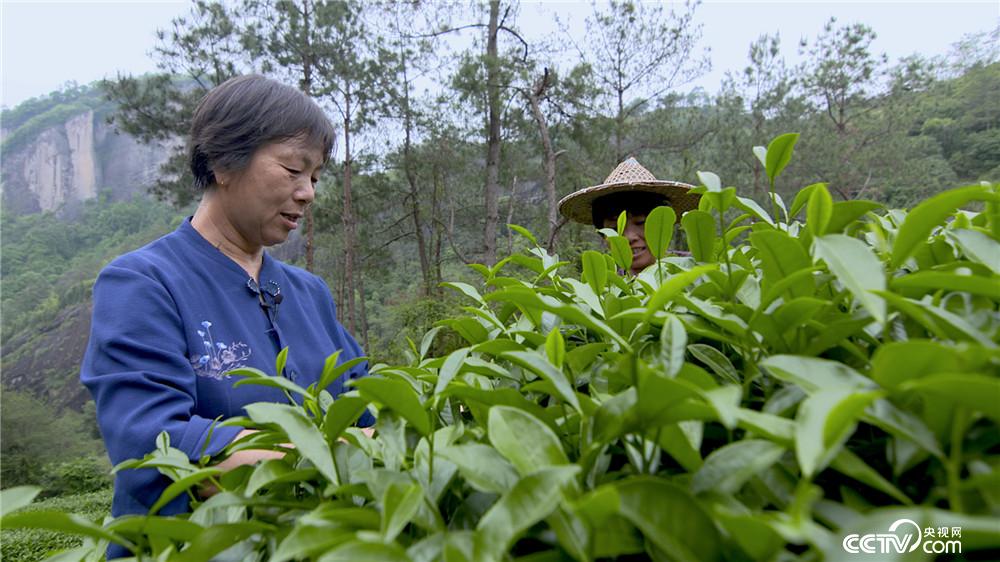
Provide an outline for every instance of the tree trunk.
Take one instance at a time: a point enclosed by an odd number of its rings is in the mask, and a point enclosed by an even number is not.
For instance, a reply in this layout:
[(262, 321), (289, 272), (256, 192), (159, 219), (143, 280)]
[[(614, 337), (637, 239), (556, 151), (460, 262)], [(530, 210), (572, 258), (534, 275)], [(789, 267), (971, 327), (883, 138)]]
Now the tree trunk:
[[(310, 42), (311, 4), (310, 0), (303, 0), (303, 43), (306, 47), (303, 51), (303, 75), (300, 84), (300, 89), (308, 96), (312, 97), (312, 50)], [(314, 268), (314, 224), (312, 206), (306, 208), (304, 216), (305, 222), (305, 256), (306, 262), (305, 267), (307, 271), (312, 272)]]
[(556, 161), (557, 155), (553, 148), (545, 117), (540, 108), (540, 102), (546, 90), (549, 86), (549, 73), (547, 67), (542, 77), (537, 80), (530, 91), (526, 94), (530, 103), (532, 114), (539, 130), (544, 158), (543, 162), (545, 175), (545, 190), (548, 209), (548, 237), (550, 245), (554, 245), (556, 230), (559, 224), (558, 205), (556, 186)]
[(352, 169), (350, 140), (351, 114), (351, 95), (345, 92), (344, 133), (345, 155), (343, 168), (344, 172), (344, 214), (343, 218), (344, 228), (345, 287), (344, 293), (347, 300), (347, 328), (353, 334), (356, 328), (355, 292), (354, 273), (355, 243), (355, 221), (352, 208)]
[(407, 62), (405, 51), (400, 52), (403, 80), (404, 143), (404, 168), (409, 187), (409, 195), (412, 207), (411, 211), (417, 243), (417, 247), (423, 282), (422, 291), (423, 296), (428, 296), (432, 293), (431, 275), (425, 238), (424, 226), (420, 213), (420, 204), (421, 200), (416, 175), (413, 169), (412, 154), (412, 118), (410, 106), (409, 87), (407, 75)]
[(500, 121), (501, 103), (501, 92), (499, 76), (499, 65), (497, 41), (499, 12), (499, 0), (491, 0), (486, 59), (487, 78), (488, 128), (485, 197), (486, 216), (484, 233), (485, 247), (483, 262), (491, 267), (496, 261), (496, 235), (499, 219), (498, 198), (499, 190), (500, 140), (501, 125)]
[(624, 160), (625, 156), (623, 149), (625, 120), (624, 103), (624, 94), (625, 88), (622, 83), (621, 70), (622, 61), (619, 61), (619, 66), (616, 91), (617, 99), (617, 111), (615, 119), (615, 157), (616, 155), (615, 165)]
[[(435, 222), (435, 229), (433, 235), (434, 269), (433, 273), (434, 275), (432, 288), (435, 295), (440, 294), (440, 284), (442, 280), (442, 273), (441, 264), (442, 260), (441, 253), (443, 234), (440, 222)], [(437, 163), (433, 168), (433, 187), (431, 205), (431, 212), (433, 217), (440, 218), (441, 214), (440, 202), (442, 198), (441, 193), (443, 181), (440, 175)]]
[(359, 271), (357, 277), (358, 291), (360, 330), (362, 349), (369, 350), (369, 343), (368, 325), (366, 311), (364, 283), (364, 275), (363, 271)]

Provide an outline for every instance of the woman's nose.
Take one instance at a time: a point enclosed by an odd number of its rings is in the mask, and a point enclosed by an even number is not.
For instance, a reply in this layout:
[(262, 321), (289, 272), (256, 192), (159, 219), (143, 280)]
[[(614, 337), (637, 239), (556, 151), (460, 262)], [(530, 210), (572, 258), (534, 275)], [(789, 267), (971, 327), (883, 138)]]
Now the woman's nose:
[(315, 186), (309, 178), (298, 186), (292, 196), (296, 199), (294, 200), (307, 204), (312, 203), (315, 198)]

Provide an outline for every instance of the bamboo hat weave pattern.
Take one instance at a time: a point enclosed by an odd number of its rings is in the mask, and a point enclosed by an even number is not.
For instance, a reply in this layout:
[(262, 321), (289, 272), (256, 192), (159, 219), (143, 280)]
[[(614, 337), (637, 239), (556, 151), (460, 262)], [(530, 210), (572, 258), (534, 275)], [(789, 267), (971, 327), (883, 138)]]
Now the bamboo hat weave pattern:
[(693, 186), (686, 183), (657, 179), (634, 158), (630, 157), (619, 164), (601, 184), (584, 188), (566, 196), (559, 203), (559, 211), (565, 217), (578, 223), (592, 224), (592, 207), (595, 200), (608, 194), (628, 191), (653, 193), (663, 195), (667, 201), (667, 205), (673, 208), (678, 217), (688, 210), (697, 208), (701, 196), (688, 192)]

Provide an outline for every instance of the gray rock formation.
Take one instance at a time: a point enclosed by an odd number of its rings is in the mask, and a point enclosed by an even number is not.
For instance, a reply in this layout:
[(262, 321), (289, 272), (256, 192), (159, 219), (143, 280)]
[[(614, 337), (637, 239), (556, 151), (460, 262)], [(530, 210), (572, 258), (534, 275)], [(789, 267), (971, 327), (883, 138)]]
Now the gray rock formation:
[(95, 196), (102, 190), (110, 190), (113, 200), (129, 199), (134, 193), (145, 193), (147, 187), (153, 183), (161, 165), (169, 157), (170, 146), (161, 143), (143, 144), (133, 137), (120, 133), (92, 110), (88, 110), (47, 128), (10, 150), (5, 149), (2, 155), (2, 193), (4, 206), (10, 213), (23, 214), (45, 211), (58, 211)]

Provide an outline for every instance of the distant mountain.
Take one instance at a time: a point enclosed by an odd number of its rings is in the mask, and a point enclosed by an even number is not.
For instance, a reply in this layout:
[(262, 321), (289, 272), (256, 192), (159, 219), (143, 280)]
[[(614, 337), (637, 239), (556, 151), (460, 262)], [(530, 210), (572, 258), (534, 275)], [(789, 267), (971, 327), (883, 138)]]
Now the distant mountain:
[(114, 111), (114, 105), (104, 99), (102, 92), (96, 86), (85, 86), (52, 93), (47, 96), (26, 101), (0, 115), (0, 137), (2, 201), (6, 212), (18, 215), (49, 211), (72, 211), (83, 201), (97, 196), (98, 192), (108, 190), (113, 200), (125, 200), (137, 193), (144, 194), (157, 177), (161, 165), (169, 155), (170, 147), (162, 144), (143, 144), (133, 137), (119, 132), (106, 118)]

